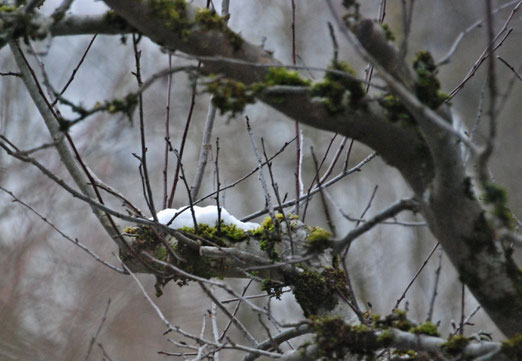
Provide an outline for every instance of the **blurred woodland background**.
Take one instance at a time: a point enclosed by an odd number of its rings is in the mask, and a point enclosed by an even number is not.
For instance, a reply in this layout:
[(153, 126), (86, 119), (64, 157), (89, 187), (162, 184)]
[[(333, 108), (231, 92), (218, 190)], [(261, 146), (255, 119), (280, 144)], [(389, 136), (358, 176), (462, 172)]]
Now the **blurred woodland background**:
[[(94, 261), (6, 193), (0, 193), (0, 360), (83, 360), (111, 301), (89, 360), (162, 360), (173, 359), (156, 352), (176, 350), (162, 335), (165, 329), (133, 280)], [(376, 313), (388, 314), (436, 242), (425, 226), (380, 225), (354, 242), (347, 260), (357, 297)], [(109, 262), (117, 264), (114, 254), (117, 250), (85, 203), (72, 197), (30, 165), (24, 164), (0, 151), (0, 185), (11, 191), (72, 238), (76, 238)], [(73, 127), (71, 133), (85, 161), (101, 179), (118, 190), (141, 209), (146, 211), (137, 159), (131, 154), (140, 152), (139, 127), (124, 116), (99, 113)], [(65, 97), (88, 107), (115, 97), (122, 97), (137, 88), (131, 36), (100, 36), (96, 38)], [(329, 190), (329, 209), (339, 236), (356, 226), (338, 211), (359, 218), (375, 194), (365, 218), (412, 193), (397, 171), (377, 158)], [(408, 50), (409, 63), (417, 50), (430, 50), (437, 61), (445, 56), (460, 33), (484, 16), (483, 2), (472, 0), (415, 0)], [(519, 217), (522, 213), (520, 144), (522, 136), (521, 107), (522, 88), (520, 80), (513, 80), (513, 72), (499, 62), (497, 75), (500, 93), (509, 92), (499, 118), (499, 134), (490, 170), (496, 182), (506, 187), (512, 212)], [(262, 44), (286, 64), (292, 64), (291, 0), (231, 0), (229, 26), (252, 44)], [(13, 76), (0, 77), (0, 132), (24, 150), (52, 141), (21, 80)], [(219, 171), (222, 184), (229, 184), (257, 166), (243, 116), (217, 116), (212, 141), (212, 155), (200, 196), (215, 190), (215, 138), (220, 137)], [(298, 0), (295, 11), (297, 65), (327, 67), (334, 53), (327, 23), (333, 18), (323, 1)], [(149, 170), (157, 205), (161, 204), (163, 160), (168, 79), (164, 77), (144, 93)], [(63, 88), (93, 36), (51, 37), (31, 44), (56, 89)], [(202, 319), (211, 305), (198, 286), (167, 285), (163, 296), (155, 300), (169, 320), (199, 334)], [(263, 138), (269, 155), (274, 153), (295, 136), (294, 122), (259, 102), (246, 108), (256, 139)], [(440, 68), (441, 90), (449, 92), (459, 84), (486, 47), (485, 27), (476, 28), (466, 34), (448, 63)], [(452, 319), (458, 324), (461, 316), (461, 284), (450, 262), (442, 255), (439, 287), (433, 316), (444, 335), (453, 332)], [(256, 175), (222, 193), (222, 205), (238, 219), (265, 207), (265, 199)], [(170, 117), (172, 147), (179, 149), (191, 103), (192, 83), (187, 74), (177, 73), (172, 79)], [(426, 318), (432, 296), (439, 259), (437, 250), (406, 296), (410, 317), (422, 322)], [(187, 179), (192, 183), (210, 98), (200, 87), (197, 94), (183, 159)], [(471, 130), (480, 112), (480, 95), (484, 90), (486, 67), (482, 67), (451, 102), (454, 115)], [(304, 134), (302, 172), (305, 191), (316, 174), (310, 148), (321, 158), (334, 135), (301, 125)], [(295, 197), (295, 141), (272, 164), (281, 194)], [(169, 55), (145, 37), (140, 42), (143, 78), (169, 66)], [(518, 14), (509, 25), (514, 29), (497, 53), (516, 67), (521, 67), (522, 22)], [(287, 292), (281, 301), (270, 300), (274, 314), (289, 322), (303, 316)], [(385, 20), (400, 43), (402, 36), (401, 0), (387, 0)], [(480, 309), (464, 333), (489, 332), (495, 340), (500, 334)], [(312, 199), (304, 223), (329, 228), (318, 195)], [(74, 1), (69, 12), (77, 14), (98, 14), (109, 10), (101, 1)], [(366, 65), (339, 36), (339, 58), (352, 64), (362, 78)], [(53, 147), (34, 154), (59, 176), (68, 179)], [(373, 151), (355, 141), (348, 164), (354, 166)], [(18, 71), (7, 46), (0, 51), (0, 72)], [(379, 0), (362, 1), (361, 13), (374, 20), (379, 16)], [(265, 335), (256, 318), (240, 310), (240, 317), (261, 335)], [(189, 203), (184, 187), (178, 186), (174, 207)], [(479, 305), (467, 291), (464, 314), (468, 315)], [(141, 274), (140, 279), (150, 294), (154, 294), (154, 277)], [(500, 27), (513, 5), (495, 13), (496, 24)], [(47, 0), (40, 10), (49, 14), (60, 2)], [(423, 218), (400, 214), (398, 220), (419, 224)], [(175, 55), (170, 60), (174, 66), (195, 62)], [(320, 79), (324, 72), (301, 71), (302, 76)], [(342, 137), (335, 138), (329, 155), (330, 160)], [(240, 292), (246, 281), (230, 282)], [(28, 56), (35, 69), (40, 70), (34, 56)], [(246, 294), (260, 294), (253, 285)], [(65, 116), (72, 115), (66, 107), (59, 107)], [(225, 359), (241, 358), (230, 352)], [(509, 1), (494, 1), (495, 8)], [(259, 305), (266, 305), (268, 298), (260, 298)], [(206, 0), (192, 2), (205, 7)], [(213, 5), (219, 10), (220, 0), (214, 0)], [(171, 157), (171, 175), (176, 161)], [(215, 203), (211, 198), (204, 205)], [(110, 206), (121, 207), (117, 201)]]

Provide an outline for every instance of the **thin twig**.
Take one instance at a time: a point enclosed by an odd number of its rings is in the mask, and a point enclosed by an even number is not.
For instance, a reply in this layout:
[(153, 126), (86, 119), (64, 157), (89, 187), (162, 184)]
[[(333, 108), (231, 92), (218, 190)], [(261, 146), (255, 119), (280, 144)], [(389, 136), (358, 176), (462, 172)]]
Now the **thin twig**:
[(177, 158), (179, 167), (181, 172), (181, 174), (179, 177), (183, 182), (185, 186), (189, 200), (189, 205), (194, 225), (194, 230), (196, 235), (198, 232), (198, 227), (197, 220), (195, 215), (194, 206), (192, 200), (190, 189), (186, 179), (183, 164), (181, 160), (181, 157), (177, 151), (174, 151), (175, 154)]
[(320, 192), (320, 197), (327, 223), (331, 231), (334, 238), (336, 237), (336, 229), (329, 212), (328, 205), (326, 201), (326, 198), (324, 194), (324, 190), (322, 186), (320, 181), (319, 170), (319, 166), (312, 146), (311, 148), (311, 152), (316, 172), (316, 177), (318, 180), (317, 187), (319, 188)]
[[(497, 116), (501, 116), (500, 115), (505, 108), (505, 106), (507, 103), (516, 82), (518, 78), (516, 74), (514, 74), (510, 80), (503, 93), (502, 99), (501, 99), (497, 108)], [(522, 72), (522, 65), (520, 66), (519, 66), (517, 74), (521, 74)]]
[(260, 169), (258, 176), (260, 182), (264, 193), (266, 206), (268, 208), (268, 212), (272, 218), (276, 229), (279, 229), (278, 225), (278, 221), (275, 215), (273, 206), (271, 201), (271, 197), (265, 180), (263, 171), (262, 167), (263, 163), (256, 144), (254, 136), (251, 129), (250, 122), (248, 116), (245, 116), (245, 120), (247, 128), (247, 131), (249, 135), (254, 153), (258, 162), (258, 166)]
[[(280, 196), (278, 186), (275, 181), (274, 176), (272, 170), (271, 162), (268, 161), (268, 156), (267, 156), (263, 137), (261, 141), (263, 153), (267, 166), (269, 172), (269, 176), (271, 181), (272, 188), (276, 197), (277, 202), (280, 209), (282, 209), (281, 197)], [(288, 220), (287, 216), (282, 212), (284, 222), (285, 222), (288, 232), (291, 250), (291, 255), (294, 256), (294, 249), (293, 238), (291, 232), (290, 222)]]
[[(328, 187), (333, 185), (339, 181), (352, 174), (361, 171), (362, 167), (372, 160), (376, 155), (375, 151), (369, 155), (358, 164), (352, 168), (339, 174), (326, 183), (323, 183), (323, 187), (327, 188)], [(268, 208), (264, 208), (247, 216), (241, 219), (244, 222), (250, 220), (270, 212), (269, 211)], [(295, 199), (282, 203), (282, 207), (285, 208), (295, 205)], [(318, 192), (320, 188), (316, 187), (310, 192), (310, 196), (312, 196)], [(304, 195), (300, 197), (300, 201), (304, 200), (309, 195)], [(283, 209), (277, 209), (281, 212), (283, 212)]]
[[(254, 174), (260, 169), (257, 165), (253, 170), (231, 183), (220, 189), (220, 192), (234, 187), (241, 182), (247, 179)], [(275, 153), (269, 159), (270, 162), (274, 159), (286, 149), (288, 145), (290, 145), (296, 138), (294, 137), (291, 141), (285, 142), (283, 146)], [(195, 205), (217, 194), (217, 191), (213, 191), (215, 192), (210, 193), (194, 202)], [(263, 164), (263, 166), (267, 164), (265, 161)]]
[(402, 8), (403, 32), (403, 40), (402, 40), (399, 53), (401, 58), (403, 59), (406, 57), (408, 49), (408, 40), (410, 33), (413, 16), (413, 8), (415, 0), (411, 0), (409, 5), (411, 6), (407, 7), (407, 0), (401, 0)]
[(179, 53), (174, 56), (186, 59), (198, 60), (208, 62), (221, 62), (233, 64), (246, 65), (258, 68), (284, 68), (296, 70), (321, 71), (338, 75), (345, 78), (359, 82), (363, 84), (367, 84), (372, 87), (379, 90), (387, 90), (382, 85), (371, 83), (363, 79), (361, 79), (347, 72), (341, 70), (331, 69), (326, 67), (322, 67), (303, 65), (298, 65), (274, 63), (270, 64), (258, 63), (240, 59), (218, 56), (197, 56)]
[[(485, 17), (472, 24), (458, 35), (452, 44), (452, 45), (444, 57), (437, 62), (437, 67), (444, 65), (449, 63), (451, 58), (456, 51), (459, 45), (463, 39), (466, 34), (477, 28), (479, 28), (485, 23)], [(497, 7), (493, 12), (493, 15), (500, 11), (520, 1), (521, 0), (514, 0)]]
[[(141, 154), (140, 160), (143, 171), (144, 185), (146, 192), (145, 196), (148, 201), (148, 206), (154, 220), (157, 221), (156, 208), (155, 210), (154, 199), (149, 177), (149, 173), (147, 163), (147, 149), (145, 135), (144, 115), (143, 106), (143, 98), (141, 93), (138, 97), (140, 132)], [(133, 46), (136, 70), (134, 74), (139, 87), (143, 85), (141, 74), (141, 52), (138, 48), (138, 36), (133, 33)]]
[[(296, 162), (295, 183), (296, 205), (295, 209), (295, 213), (298, 217), (300, 211), (299, 199), (302, 192), (303, 187), (301, 171), (302, 159), (302, 145), (303, 137), (302, 132), (300, 129), (299, 121), (295, 120), (295, 135), (297, 140), (296, 143)], [(293, 65), (296, 65), (296, 47), (295, 16), (296, 5), (295, 4), (295, 0), (291, 0), (291, 21), (292, 57), (292, 61)]]
[(457, 332), (461, 335), (463, 335), (464, 330), (465, 310), (465, 284), (463, 283), (461, 283), (461, 314), (459, 326), (459, 332)]
[[(165, 127), (165, 143), (164, 158), (163, 181), (163, 203), (162, 208), (165, 209), (167, 208), (168, 196), (168, 168), (169, 152), (172, 151), (172, 146), (170, 138), (170, 119), (171, 97), (172, 81), (173, 75), (169, 74), (167, 78), (168, 85), (167, 86), (167, 100), (166, 104)], [(169, 72), (172, 68), (172, 56), (170, 53), (168, 58), (169, 66)]]
[(439, 245), (439, 242), (437, 242), (432, 249), (414, 276), (405, 289), (401, 296), (397, 300), (393, 309), (398, 309), (399, 306), (401, 302), (406, 296), (406, 294), (415, 281), (427, 264), (429, 260)]
[[(192, 87), (192, 91), (190, 107), (181, 141), (181, 145), (180, 145), (178, 161), (175, 172), (173, 183), (167, 205), (167, 208), (172, 208), (178, 180), (180, 168), (183, 157), (186, 142), (194, 108), (195, 107), (196, 87), (195, 82)], [(197, 69), (199, 69), (201, 65), (201, 61), (198, 65)]]
[[(322, 159), (315, 173), (313, 178), (307, 191), (307, 197), (302, 215), (302, 222), (305, 222), (306, 214), (308, 207), (310, 199), (309, 195), (313, 187), (316, 182), (320, 177), (319, 172), (323, 165), (328, 155), (332, 145), (337, 136), (337, 133), (333, 135), (333, 136), (330, 140)], [(339, 150), (342, 147), (339, 147), (338, 152)], [(334, 156), (334, 160), (335, 162), (335, 158)]]
[(500, 60), (504, 65), (509, 68), (518, 79), (522, 81), (522, 75), (517, 72), (515, 68), (511, 65), (504, 59), (500, 56), (496, 56), (496, 58)]
[[(241, 295), (242, 298), (234, 298), (233, 300), (237, 302), (233, 312), (232, 313), (233, 316), (236, 316), (240, 306), (242, 302), (242, 299), (243, 298), (247, 299), (257, 298), (255, 297), (257, 296), (245, 296), (246, 293), (253, 281), (253, 279), (250, 279), (245, 287), (244, 287)], [(220, 342), (223, 340), (227, 333), (232, 323), (232, 320), (229, 320), (229, 321), (224, 329), (221, 334), (216, 341)], [(230, 300), (222, 300), (224, 301), (219, 301), (223, 304), (225, 304), (231, 302)], [(268, 295), (264, 294), (262, 295), (265, 297)]]
[(334, 29), (332, 24), (328, 21), (327, 23), (331, 40), (332, 40), (333, 50), (333, 62), (336, 63), (338, 62), (338, 56), (339, 48), (338, 43), (336, 38)]
[(236, 316), (230, 313), (219, 301), (209, 290), (203, 282), (198, 282), (199, 286), (204, 292), (216, 305), (229, 319), (237, 328), (241, 333), (249, 342), (253, 346), (255, 346), (259, 343), (255, 339), (243, 324), (239, 320)]
[[(488, 41), (489, 41), (487, 48), (483, 51), (466, 76), (459, 84), (457, 87), (450, 92), (447, 101), (450, 101), (464, 86), (471, 77), (473, 77), (476, 72), (480, 66), (492, 52), (500, 47), (512, 31), (512, 29), (508, 30), (507, 28), (510, 22), (514, 16), (518, 11), (522, 1), (519, 1), (516, 6), (515, 6), (506, 20), (503, 26), (499, 31), (496, 36), (490, 36)], [(488, 11), (486, 17), (492, 21), (492, 15), (491, 11)], [(501, 35), (504, 38), (500, 39)]]
[[(199, 192), (206, 167), (208, 160), (208, 156), (211, 149), (210, 142), (214, 124), (217, 109), (213, 102), (214, 96), (212, 96), (209, 104), (207, 116), (204, 128), (198, 163), (195, 174), (193, 183), (191, 190), (192, 199), (196, 199)], [(221, 10), (221, 16), (225, 17), (227, 23), (228, 22), (229, 8), (229, 0), (222, 1)], [(210, 0), (207, 4), (207, 8), (210, 6)]]
[[(463, 325), (469, 325), (469, 322), (472, 317), (481, 309), (481, 306), (479, 304), (462, 322)], [(454, 335), (461, 332), (460, 326), (451, 334)]]
[(106, 320), (107, 316), (107, 315), (111, 301), (111, 299), (109, 298), (102, 318), (98, 328), (95, 334), (92, 338), (89, 344), (88, 350), (85, 359), (84, 357), (84, 361), (87, 361), (89, 357), (92, 350), (92, 348), (96, 341)]
[(210, 142), (215, 118), (217, 109), (212, 103), (209, 106), (206, 120), (203, 132), (202, 143), (200, 149), (200, 153), (198, 163), (195, 174), (193, 183), (191, 189), (191, 193), (193, 200), (197, 197), (201, 186), (205, 171), (208, 160), (208, 158), (211, 148)]
[(17, 202), (29, 210), (36, 215), (44, 222), (50, 226), (54, 230), (64, 238), (72, 243), (77, 246), (88, 254), (98, 262), (111, 269), (119, 273), (127, 274), (125, 271), (107, 262), (102, 259), (95, 253), (77, 239), (74, 240), (63, 232), (55, 225), (45, 217), (33, 208), (28, 204), (19, 199), (15, 194), (1, 186), (0, 185), (0, 190), (8, 194), (13, 198), (13, 202)]
[(438, 266), (435, 271), (435, 277), (433, 290), (431, 300), (430, 298), (430, 303), (426, 321), (430, 321), (431, 322), (433, 318), (434, 307), (436, 298), (438, 294), (438, 288), (441, 270), (442, 268), (442, 258), (443, 252), (441, 247), (439, 250), (438, 262)]
[[(210, 318), (211, 316), (212, 331), (214, 339), (214, 342), (219, 342), (219, 329), (217, 321), (217, 307), (216, 303), (212, 302), (211, 309)], [(220, 361), (220, 353), (215, 351), (214, 356), (214, 361)], [(213, 290), (215, 289), (211, 288), (211, 292), (215, 291)]]
[(74, 68), (72, 73), (65, 85), (52, 103), (51, 105), (53, 108), (56, 104), (58, 100), (58, 98), (62, 96), (65, 92), (74, 79), (77, 72), (83, 63), (98, 34), (95, 34), (90, 41), (79, 62), (75, 68)]

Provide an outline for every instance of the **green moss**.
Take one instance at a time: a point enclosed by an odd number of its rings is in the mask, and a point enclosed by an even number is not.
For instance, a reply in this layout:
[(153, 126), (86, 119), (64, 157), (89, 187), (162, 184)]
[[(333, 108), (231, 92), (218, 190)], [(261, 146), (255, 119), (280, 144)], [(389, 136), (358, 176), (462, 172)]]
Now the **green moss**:
[(416, 122), (405, 106), (403, 104), (396, 96), (390, 94), (384, 97), (379, 103), (386, 111), (388, 120), (394, 123), (398, 123), (404, 126), (409, 126), (416, 125)]
[(332, 246), (332, 233), (322, 228), (318, 227), (313, 227), (310, 234), (307, 238), (305, 244), (305, 248), (311, 253), (320, 253)]
[(429, 321), (426, 322), (410, 329), (411, 334), (412, 333), (419, 334), (423, 334), (431, 336), (436, 336), (436, 337), (440, 336), (437, 325), (434, 324)]
[(507, 206), (507, 191), (502, 187), (494, 183), (490, 182), (485, 185), (485, 193), (482, 198), (485, 203), (494, 205), (494, 209), (493, 213), (504, 225), (512, 230), (515, 224), (515, 220), (511, 212)]
[(457, 356), (461, 354), (464, 349), (469, 343), (469, 339), (461, 335), (456, 335), (452, 337), (447, 341), (440, 346), (443, 351), (448, 354), (452, 356)]
[[(180, 242), (175, 245), (174, 250), (184, 261), (175, 260), (176, 266), (191, 274), (207, 279), (211, 278), (220, 277), (220, 275), (216, 270), (220, 268), (214, 261), (206, 257), (204, 257), (199, 254), (199, 250), (194, 249)], [(187, 284), (188, 280), (183, 277), (176, 276), (175, 279), (180, 286)]]
[(270, 233), (265, 231), (265, 235), (259, 240), (260, 244), (260, 249), (266, 252), (268, 257), (273, 261), (277, 261), (281, 259), (281, 258), (278, 252), (275, 247), (279, 239), (275, 237), (271, 234)]
[[(171, 242), (170, 245), (178, 257), (174, 258), (163, 243), (158, 238), (158, 233), (161, 237), (161, 232), (155, 231), (150, 227), (146, 226), (138, 227), (126, 227), (125, 232), (132, 235), (135, 241), (132, 243), (133, 251), (137, 254), (146, 252), (165, 262), (170, 263), (179, 268), (187, 272), (200, 277), (207, 278), (221, 277), (221, 273), (225, 266), (225, 261), (217, 261), (200, 255), (199, 249), (193, 248), (181, 242)], [(176, 281), (178, 285), (182, 286), (186, 284), (189, 280), (166, 267), (159, 267), (163, 273), (155, 275), (158, 277), (156, 288), (157, 294), (161, 294), (161, 288), (171, 280)], [(213, 243), (220, 245), (225, 245), (224, 240), (218, 236), (222, 234), (216, 231), (216, 227), (211, 227), (203, 224), (198, 227), (198, 234), (202, 237), (207, 237), (211, 238)], [(179, 230), (183, 232), (194, 233), (194, 228), (186, 227)], [(158, 265), (151, 261), (151, 266), (158, 269)]]
[(149, 0), (148, 2), (152, 15), (168, 29), (178, 34), (181, 39), (186, 40), (190, 33), (191, 23), (187, 16), (186, 5), (186, 0)]
[(507, 356), (509, 360), (522, 360), (522, 334), (518, 333), (513, 336), (513, 337), (502, 342), (502, 350), (503, 354)]
[(24, 42), (28, 44), (30, 39), (39, 40), (45, 39), (48, 34), (49, 27), (44, 24), (30, 12), (25, 11), (24, 7), (17, 2), (17, 6), (4, 4), (0, 4), (0, 31), (3, 35), (0, 35), (0, 49), (11, 39), (23, 38)]
[[(261, 250), (265, 251), (270, 259), (275, 261), (280, 259), (280, 256), (275, 248), (277, 243), (281, 241), (276, 230), (275, 225), (271, 217), (269, 216), (265, 218), (260, 227), (250, 232), (251, 235), (259, 240)], [(276, 214), (276, 220), (280, 223), (285, 217), (281, 214)]]
[(200, 27), (204, 31), (217, 30), (221, 32), (225, 35), (235, 51), (240, 50), (243, 43), (243, 39), (237, 34), (228, 28), (227, 23), (228, 17), (222, 17), (215, 12), (214, 10), (205, 8), (198, 8), (196, 12), (195, 19), (195, 25)]
[(121, 99), (115, 99), (111, 101), (107, 102), (103, 105), (107, 110), (111, 114), (122, 113), (126, 115), (131, 118), (135, 108), (138, 104), (138, 97), (134, 94), (128, 94), (125, 98)]
[(437, 68), (430, 52), (426, 51), (421, 51), (416, 53), (416, 57), (413, 64), (415, 70), (417, 75), (417, 79), (415, 85), (415, 92), (420, 101), (424, 103), (431, 108), (434, 109), (438, 108), (447, 98), (447, 94), (440, 92), (440, 82), (437, 77)]
[(346, 279), (343, 271), (339, 269), (329, 268), (325, 268), (321, 273), (307, 269), (298, 275), (291, 278), (288, 283), (292, 285), (295, 298), (301, 307), (305, 316), (308, 317), (312, 315), (316, 315), (323, 311), (330, 311), (337, 305), (339, 296), (338, 295), (339, 292), (345, 292), (345, 285)]
[(388, 327), (396, 328), (403, 331), (409, 331), (417, 326), (407, 318), (407, 312), (399, 309), (394, 309), (392, 314), (388, 315), (383, 319), (378, 319), (375, 323), (376, 327), (381, 328), (390, 328)]
[(261, 283), (261, 290), (267, 292), (268, 296), (274, 297), (279, 300), (281, 299), (282, 292), (285, 285), (283, 282), (271, 280), (272, 279), (264, 279)]
[(156, 250), (154, 257), (165, 262), (168, 260), (168, 253), (167, 249), (164, 245), (160, 245)]
[(231, 224), (232, 225), (221, 225), (220, 230), (226, 238), (234, 242), (240, 242), (246, 239), (247, 235), (244, 230), (240, 228), (235, 225)]
[(298, 72), (296, 71), (289, 70), (283, 67), (270, 67), (266, 76), (265, 81), (266, 85), (271, 86), (279, 85), (298, 86), (309, 86), (311, 82), (309, 80), (301, 78)]
[(396, 349), (392, 351), (392, 355), (401, 357), (399, 358), (402, 359), (411, 360), (415, 361), (418, 360), (420, 361), (425, 359), (417, 359), (417, 353), (413, 350), (409, 349)]
[(385, 34), (386, 39), (390, 41), (394, 42), (396, 39), (388, 24), (382, 24), (381, 26)]
[(114, 11), (113, 10), (109, 10), (104, 14), (103, 19), (106, 23), (116, 26), (116, 28), (121, 29), (125, 29), (129, 27), (129, 26), (128, 22)]
[(18, 7), (10, 5), (0, 5), (0, 12), (5, 13), (10, 13), (15, 12), (18, 8)]
[[(314, 317), (312, 319), (315, 332), (315, 341), (319, 349), (320, 356), (328, 360), (344, 360), (346, 355), (351, 354), (367, 355), (373, 358), (373, 353), (385, 345), (378, 341), (374, 331), (369, 327), (362, 325), (350, 326), (338, 317), (326, 317), (322, 318)], [(382, 340), (387, 343), (389, 340)]]
[(217, 226), (217, 222), (215, 226), (211, 226), (207, 224), (202, 223), (198, 225), (197, 233), (193, 227), (183, 227), (178, 230), (189, 233), (195, 234), (219, 246), (228, 246), (228, 243), (232, 243), (241, 242), (247, 239), (248, 235), (245, 231), (238, 227), (232, 224), (228, 225), (224, 224), (222, 220), (219, 229)]
[[(324, 79), (320, 82), (316, 83), (312, 86), (312, 95), (321, 99), (321, 100), (326, 107), (329, 113), (334, 114), (341, 112), (345, 109), (347, 104), (355, 109), (360, 105), (360, 101), (365, 97), (365, 92), (361, 82), (332, 72), (327, 72)], [(350, 65), (344, 62), (333, 62), (328, 69), (341, 71), (346, 73), (354, 77), (356, 73)], [(348, 101), (344, 100), (348, 96)]]
[(209, 31), (214, 30), (223, 33), (235, 51), (239, 50), (243, 42), (241, 37), (228, 28), (227, 23), (227, 18), (219, 16), (214, 10), (203, 8), (197, 8), (194, 20), (189, 19), (187, 12), (187, 5), (185, 0), (149, 0), (149, 5), (152, 15), (161, 22), (168, 29), (178, 34), (179, 38), (186, 41), (193, 30)]
[(394, 339), (394, 335), (392, 331), (390, 330), (384, 330), (378, 335), (377, 340), (383, 347), (388, 347), (392, 344)]
[(228, 79), (217, 79), (207, 84), (207, 91), (213, 95), (212, 102), (220, 111), (222, 115), (229, 112), (234, 116), (238, 113), (241, 113), (248, 104), (253, 104), (255, 101), (255, 92), (252, 88), (248, 87), (243, 83)]

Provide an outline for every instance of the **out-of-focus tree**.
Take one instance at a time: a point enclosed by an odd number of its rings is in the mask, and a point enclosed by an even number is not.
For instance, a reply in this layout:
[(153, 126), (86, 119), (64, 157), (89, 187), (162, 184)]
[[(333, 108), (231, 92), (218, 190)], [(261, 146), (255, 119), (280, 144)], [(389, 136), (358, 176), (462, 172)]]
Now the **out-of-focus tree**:
[[(447, 2), (429, 6), (406, 0), (399, 2), (314, 1), (193, 3), (183, 0), (110, 0), (90, 5), (66, 0), (58, 4), (30, 1), (2, 2), (0, 16), (2, 63), (1, 167), (3, 272), (6, 276), (0, 284), (0, 319), (9, 331), (0, 344), (1, 359), (86, 359), (116, 355), (130, 359), (157, 358), (314, 360), (319, 359), (446, 359), (517, 360), (522, 358), (522, 273), (515, 259), (521, 246), (515, 207), (494, 175), (504, 165), (520, 170), (518, 159), (498, 152), (513, 134), (521, 134), (507, 109), (522, 78), (510, 47), (520, 36), (515, 25), (522, 1), (480, 3), (481, 11)], [(447, 21), (438, 19), (441, 36), (424, 31), (415, 19), (429, 19), (427, 12), (446, 16), (450, 28), (452, 11), (477, 18), (452, 41), (439, 45)], [(462, 57), (471, 64), (469, 72), (454, 60), (469, 35), (481, 28), (482, 54)], [(381, 263), (394, 266), (411, 261), (417, 272), (387, 274)], [(477, 98), (476, 111), (459, 110), (465, 96)], [(71, 242), (72, 250), (50, 241), (53, 233)], [(240, 221), (225, 210), (253, 212)], [(146, 329), (165, 332), (135, 338), (134, 334)], [(133, 304), (144, 295), (150, 311)], [(480, 330), (470, 321), (481, 308)], [(451, 92), (442, 92), (450, 77), (456, 77)], [(114, 293), (114, 288), (136, 286), (136, 291)], [(443, 253), (453, 266), (441, 272)], [(402, 238), (417, 238), (419, 245), (406, 244)], [(507, 177), (508, 188), (515, 189), (518, 183)], [(378, 198), (378, 188), (386, 188), (386, 198)], [(474, 78), (483, 78), (482, 88), (473, 85)], [(397, 246), (386, 245), (381, 240), (390, 238)], [(439, 248), (438, 262), (430, 260)], [(202, 305), (208, 307), (200, 323)], [(376, 212), (374, 201), (385, 206)], [(69, 65), (62, 58), (75, 56)], [(102, 337), (112, 327), (111, 337)]]

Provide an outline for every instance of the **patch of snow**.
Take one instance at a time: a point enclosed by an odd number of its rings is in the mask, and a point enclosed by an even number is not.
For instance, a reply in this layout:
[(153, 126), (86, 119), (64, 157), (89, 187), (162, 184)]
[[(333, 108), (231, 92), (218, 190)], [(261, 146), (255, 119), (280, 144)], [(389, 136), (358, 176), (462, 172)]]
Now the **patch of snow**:
[[(191, 210), (190, 208), (182, 207), (178, 209), (167, 208), (157, 213), (157, 216), (159, 223), (166, 225), (168, 224), (169, 228), (176, 229), (184, 227), (194, 227), (194, 223)], [(218, 220), (218, 210), (217, 206), (208, 206), (204, 207), (194, 206), (193, 207), (197, 224), (207, 224), (211, 226), (215, 226)], [(234, 225), (246, 231), (255, 229), (260, 227), (259, 224), (252, 222), (242, 222), (229, 213), (226, 209), (221, 207), (221, 219), (225, 225)]]

